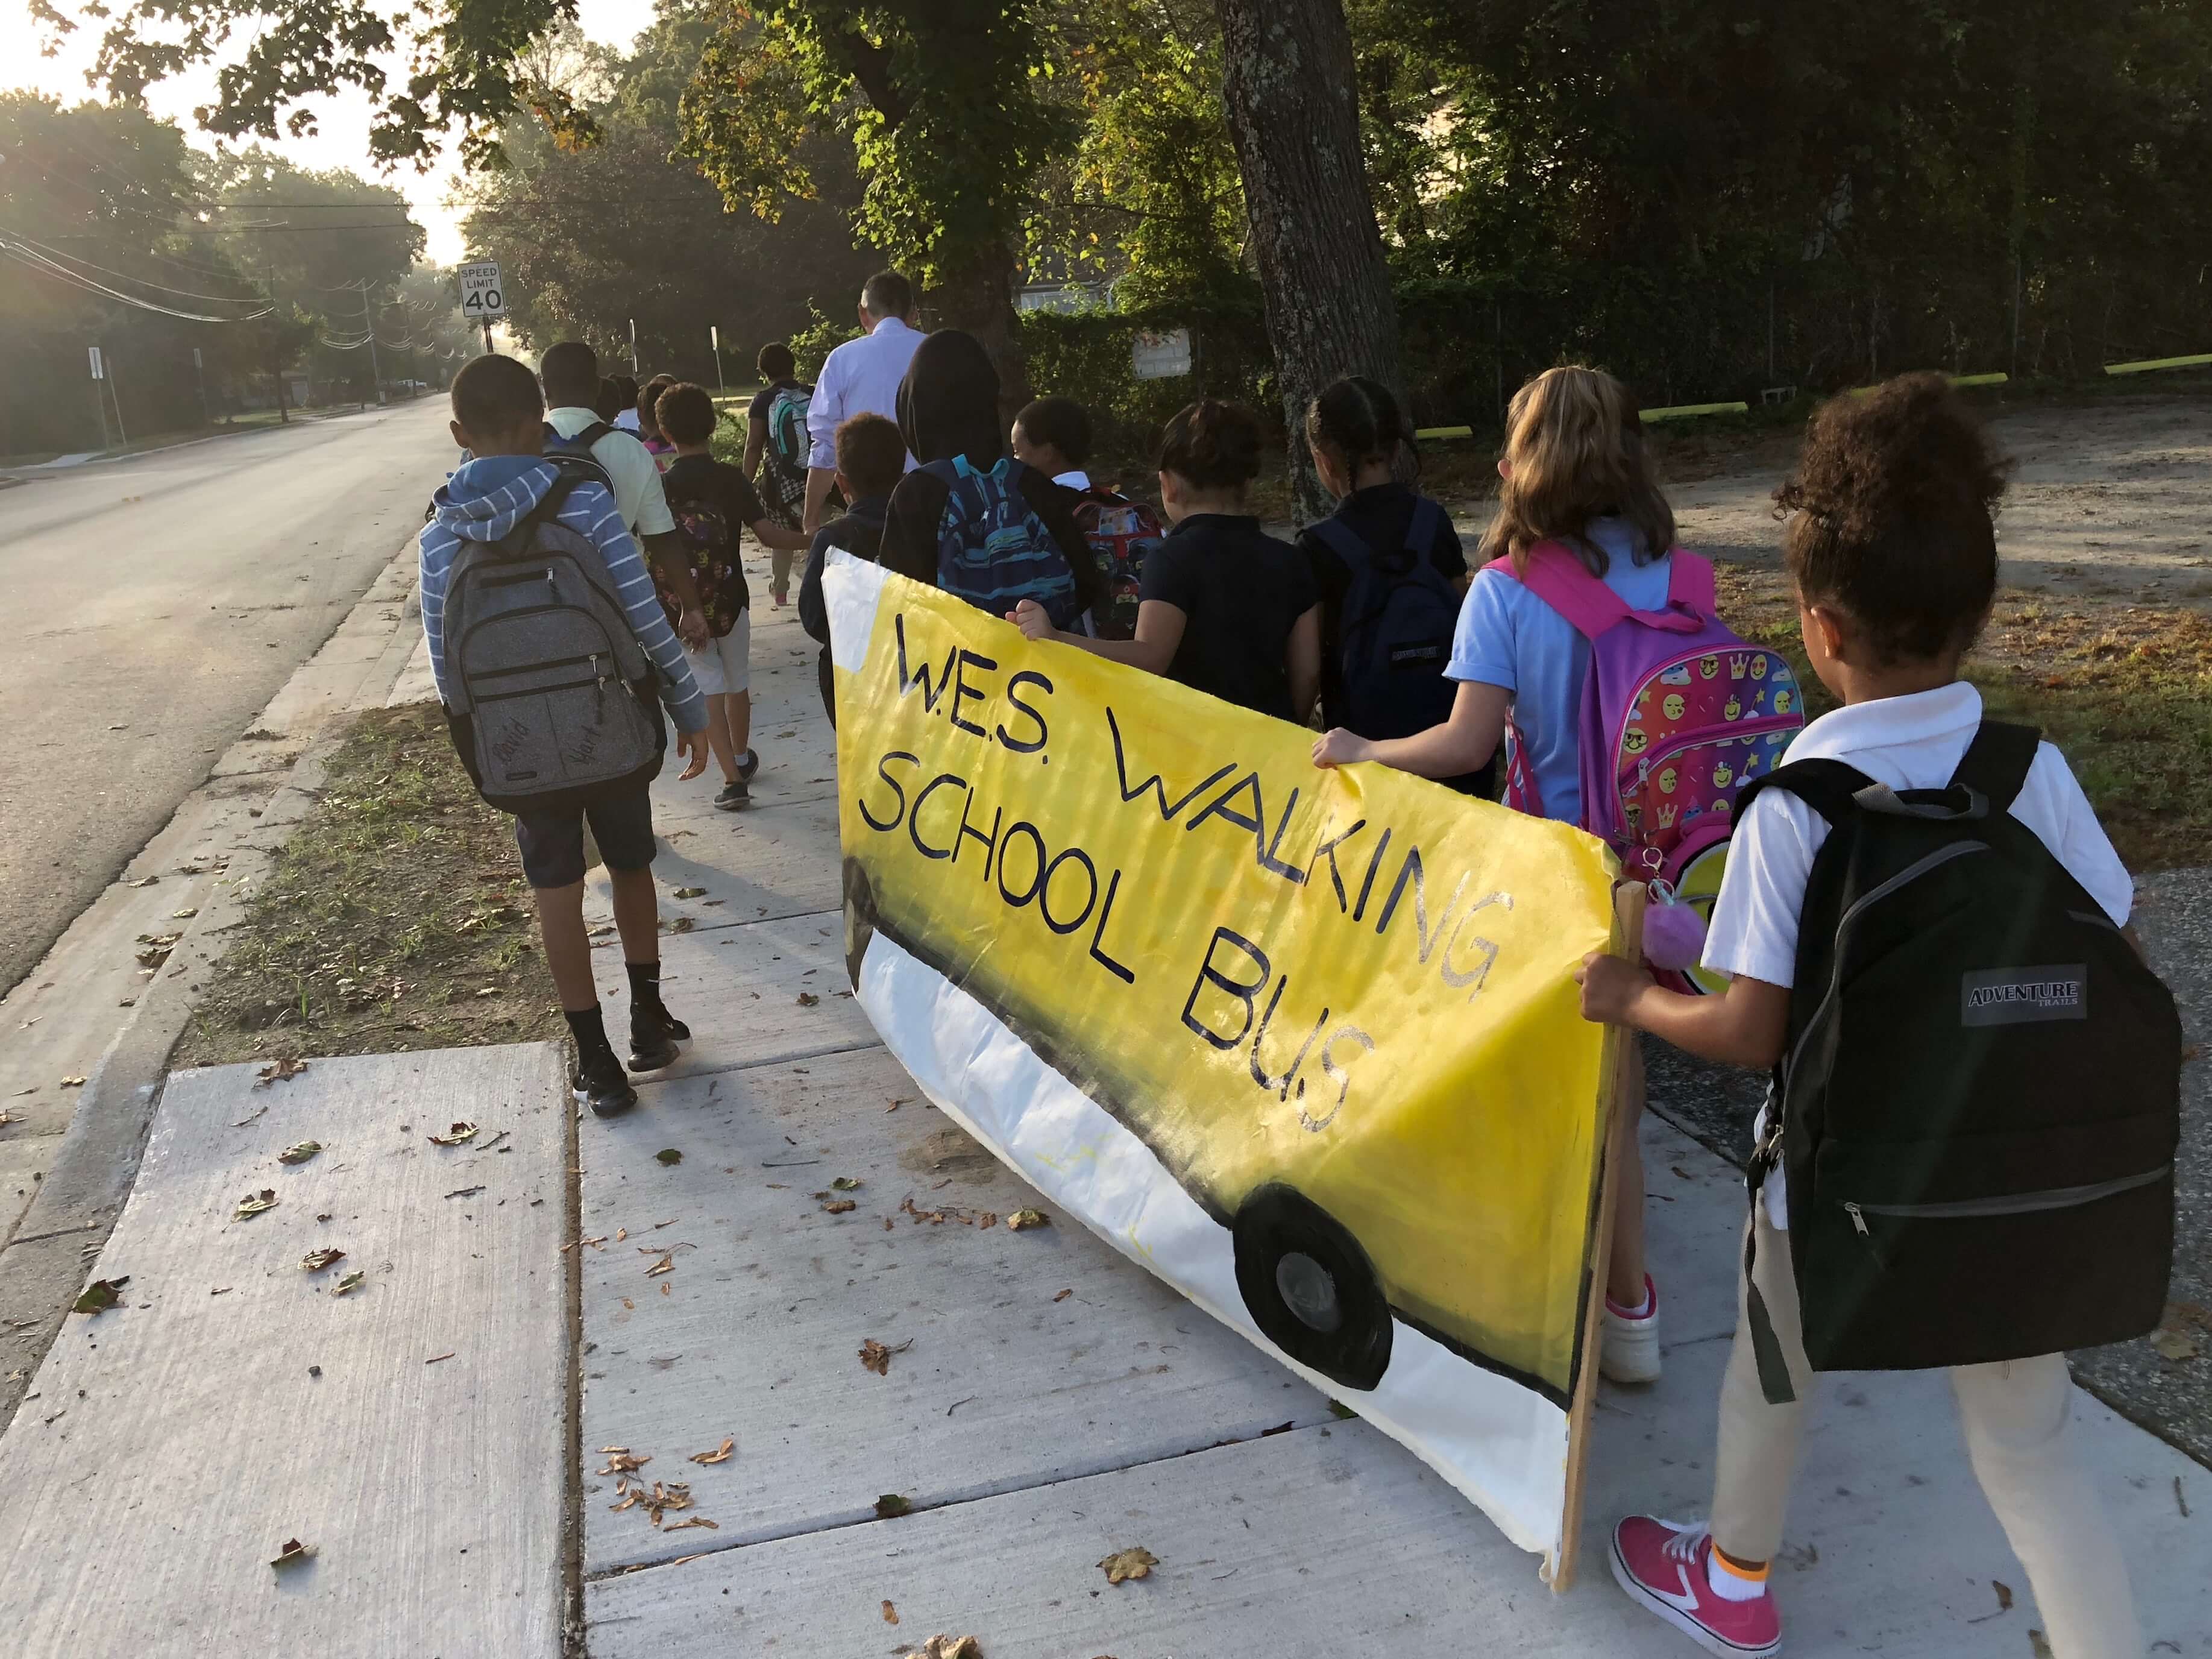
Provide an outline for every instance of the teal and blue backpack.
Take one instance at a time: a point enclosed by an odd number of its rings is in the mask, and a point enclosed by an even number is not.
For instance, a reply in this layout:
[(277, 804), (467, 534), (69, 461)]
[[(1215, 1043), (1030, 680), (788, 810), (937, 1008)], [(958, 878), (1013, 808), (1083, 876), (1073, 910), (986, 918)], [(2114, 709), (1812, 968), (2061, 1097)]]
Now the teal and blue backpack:
[(1057, 629), (1075, 628), (1081, 614), (1073, 574), (1059, 542), (1036, 514), (1020, 486), (1025, 465), (1005, 456), (988, 470), (975, 469), (963, 455), (920, 467), (946, 483), (949, 493), (939, 531), (938, 574), (939, 587), (995, 617), (1002, 617), (1025, 599), (1043, 607)]

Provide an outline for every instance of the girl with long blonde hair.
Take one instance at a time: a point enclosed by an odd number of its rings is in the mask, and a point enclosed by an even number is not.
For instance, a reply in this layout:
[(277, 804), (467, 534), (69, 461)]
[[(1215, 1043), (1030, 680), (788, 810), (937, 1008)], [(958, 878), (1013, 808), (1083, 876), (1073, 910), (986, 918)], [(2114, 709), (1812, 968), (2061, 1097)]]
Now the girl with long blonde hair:
[[(1525, 772), (1544, 817), (1578, 823), (1583, 815), (1578, 715), (1591, 650), (1575, 627), (1517, 579), (1539, 544), (1562, 544), (1632, 610), (1662, 611), (1668, 605), (1674, 517), (1652, 475), (1638, 408), (1629, 391), (1607, 374), (1579, 367), (1554, 367), (1522, 386), (1509, 406), (1506, 443), (1499, 462), (1499, 511), (1483, 538), (1480, 565), (1461, 607), (1446, 676), (1458, 686), (1446, 720), (1412, 737), (1374, 740), (1338, 727), (1314, 744), (1315, 763), (1326, 767), (1374, 761), (1429, 778), (1455, 778), (1490, 764), (1511, 723), (1516, 771)], [(1600, 1366), (1615, 1382), (1650, 1382), (1660, 1376), (1656, 1296), (1644, 1259), (1644, 1193), (1640, 1163), (1619, 1180)], [(1641, 1115), (1644, 1079), (1639, 1057), (1635, 1062), (1626, 1109)]]

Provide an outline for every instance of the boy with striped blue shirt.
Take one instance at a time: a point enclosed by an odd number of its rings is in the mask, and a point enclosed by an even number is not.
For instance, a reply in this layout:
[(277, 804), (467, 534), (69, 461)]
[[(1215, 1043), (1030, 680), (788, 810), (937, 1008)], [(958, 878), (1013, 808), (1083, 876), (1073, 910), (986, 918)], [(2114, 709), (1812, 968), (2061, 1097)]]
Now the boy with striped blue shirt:
[[(605, 1033), (583, 919), (584, 823), (587, 817), (608, 872), (632, 995), (630, 1070), (650, 1072), (672, 1064), (690, 1030), (669, 1013), (660, 1000), (657, 896), (650, 867), (655, 850), (647, 784), (584, 805), (538, 809), (515, 815), (523, 870), (536, 898), (546, 957), (577, 1050), (574, 1091), (599, 1115), (611, 1115), (635, 1105), (636, 1096)], [(464, 542), (497, 541), (534, 510), (560, 475), (552, 462), (542, 459), (544, 404), (537, 381), (526, 367), (511, 358), (487, 355), (467, 363), (452, 384), (453, 437), (471, 456), (437, 493), (420, 540), (420, 603), (433, 672), (443, 705), (453, 708), (443, 627), (448, 578)], [(699, 776), (708, 760), (706, 705), (655, 592), (653, 578), (606, 486), (589, 480), (576, 483), (560, 507), (557, 521), (585, 537), (599, 552), (640, 645), (658, 672), (659, 695), (678, 730), (677, 751), (688, 762), (683, 778)]]

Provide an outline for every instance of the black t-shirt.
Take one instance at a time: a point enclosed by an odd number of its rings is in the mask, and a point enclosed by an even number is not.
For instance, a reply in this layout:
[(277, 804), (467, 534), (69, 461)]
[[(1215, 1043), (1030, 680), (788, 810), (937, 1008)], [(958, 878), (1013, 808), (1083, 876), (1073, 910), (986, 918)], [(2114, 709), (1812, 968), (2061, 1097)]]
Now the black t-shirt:
[(1244, 708), (1285, 720), (1295, 720), (1287, 670), (1287, 648), (1293, 625), (1319, 599), (1310, 565), (1295, 547), (1261, 533), (1256, 517), (1198, 514), (1184, 519), (1146, 559), (1139, 602), (1160, 601), (1175, 606), (1186, 618), (1184, 631), (1167, 673), (1170, 678)]
[[(1300, 533), (1297, 546), (1309, 562), (1322, 602), (1322, 708), (1326, 724), (1341, 725), (1343, 688), (1340, 640), (1341, 612), (1352, 576), (1342, 557), (1309, 529)], [(1334, 516), (1378, 555), (1392, 556), (1407, 549), (1419, 494), (1405, 483), (1388, 482), (1356, 491), (1341, 501)], [(1439, 574), (1455, 584), (1466, 576), (1468, 568), (1460, 540), (1447, 513), (1437, 514), (1437, 530), (1423, 552)]]
[[(743, 571), (740, 544), (744, 531), (767, 516), (756, 490), (738, 468), (704, 455), (679, 456), (661, 477), (665, 495), (692, 556), (693, 574), (710, 629), (718, 636), (726, 635), (749, 604), (749, 592)], [(712, 507), (720, 511), (730, 538), (726, 558), (710, 557), (686, 523), (685, 509), (695, 503)], [(663, 591), (664, 605), (672, 597)]]

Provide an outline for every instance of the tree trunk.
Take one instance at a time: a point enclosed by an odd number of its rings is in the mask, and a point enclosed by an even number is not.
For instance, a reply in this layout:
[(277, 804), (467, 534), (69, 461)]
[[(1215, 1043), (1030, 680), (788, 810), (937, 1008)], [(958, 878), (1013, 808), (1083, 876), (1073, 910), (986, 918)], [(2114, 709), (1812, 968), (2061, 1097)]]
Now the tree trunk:
[(1316, 474), (1303, 436), (1304, 407), (1317, 392), (1340, 375), (1364, 373), (1404, 397), (1398, 323), (1381, 240), (1364, 174), (1351, 40), (1340, 0), (1215, 0), (1222, 32), (1228, 121), (1240, 162), (1251, 240), (1290, 436), (1288, 448), (1293, 515), (1301, 525), (1333, 510)]
[(983, 346), (1000, 377), (1002, 426), (1010, 429), (1015, 415), (1030, 398), (1025, 354), (1013, 301), (1014, 254), (1004, 241), (995, 241), (964, 259), (941, 269), (939, 283), (927, 296), (937, 326), (957, 328), (974, 335)]

